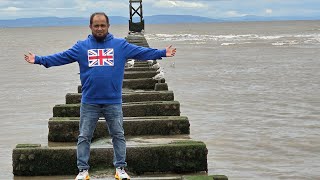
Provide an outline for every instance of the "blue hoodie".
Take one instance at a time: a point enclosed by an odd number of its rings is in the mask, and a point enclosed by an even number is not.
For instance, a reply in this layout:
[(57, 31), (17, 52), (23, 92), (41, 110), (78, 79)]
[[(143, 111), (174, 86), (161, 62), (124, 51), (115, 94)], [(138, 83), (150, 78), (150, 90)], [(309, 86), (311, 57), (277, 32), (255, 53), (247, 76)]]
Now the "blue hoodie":
[(127, 59), (150, 60), (160, 59), (166, 56), (166, 49), (161, 50), (137, 46), (129, 43), (125, 39), (115, 38), (109, 33), (106, 37), (103, 42), (99, 42), (90, 34), (87, 39), (77, 42), (73, 47), (63, 52), (47, 56), (35, 56), (35, 64), (39, 64), (48, 68), (52, 66), (58, 66), (75, 62), (78, 62), (80, 70), (80, 78), (82, 86), (82, 103), (91, 104), (118, 104), (122, 103), (122, 87), (125, 65)]

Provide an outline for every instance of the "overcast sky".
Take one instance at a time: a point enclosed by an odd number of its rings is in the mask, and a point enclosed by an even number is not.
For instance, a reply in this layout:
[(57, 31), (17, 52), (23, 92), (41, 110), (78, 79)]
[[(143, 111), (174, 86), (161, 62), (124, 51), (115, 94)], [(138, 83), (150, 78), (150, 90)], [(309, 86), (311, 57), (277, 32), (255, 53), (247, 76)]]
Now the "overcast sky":
[[(213, 18), (234, 17), (249, 15), (266, 16), (290, 16), (313, 17), (320, 16), (320, 0), (143, 0), (143, 8), (144, 16), (163, 14), (177, 14), (194, 15)], [(103, 11), (112, 16), (120, 16), (129, 17), (129, 0), (0, 0), (0, 19), (10, 19), (34, 17), (45, 17), (49, 16), (64, 17), (89, 17), (91, 13), (98, 11)]]

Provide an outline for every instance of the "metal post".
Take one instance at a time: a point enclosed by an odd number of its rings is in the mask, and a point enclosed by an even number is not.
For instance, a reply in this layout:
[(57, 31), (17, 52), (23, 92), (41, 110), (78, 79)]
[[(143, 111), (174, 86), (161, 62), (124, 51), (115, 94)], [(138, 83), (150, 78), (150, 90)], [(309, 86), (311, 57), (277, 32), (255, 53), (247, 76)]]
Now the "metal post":
[[(144, 22), (142, 8), (142, 0), (129, 0), (130, 5), (129, 6), (130, 17), (129, 24), (129, 31), (132, 32), (142, 32), (144, 29)], [(133, 19), (135, 15), (138, 15), (140, 18), (140, 22), (132, 22), (134, 21)]]

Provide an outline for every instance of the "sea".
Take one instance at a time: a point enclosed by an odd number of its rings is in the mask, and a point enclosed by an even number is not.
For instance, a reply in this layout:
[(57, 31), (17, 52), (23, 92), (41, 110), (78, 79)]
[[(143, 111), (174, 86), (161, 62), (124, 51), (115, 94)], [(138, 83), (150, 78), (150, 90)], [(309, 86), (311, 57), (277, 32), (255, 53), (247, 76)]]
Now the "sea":
[[(203, 141), (208, 149), (208, 174), (224, 174), (232, 180), (263, 179), (313, 180), (320, 179), (320, 21), (271, 21), (269, 22), (234, 22), (146, 25), (144, 34), (151, 47), (161, 49), (171, 45), (177, 48), (176, 56), (158, 61), (163, 68), (169, 89), (174, 92), (175, 98), (181, 105), (181, 115), (188, 117), (190, 122), (190, 137), (195, 140)], [(20, 177), (14, 177), (12, 173), (12, 151), (17, 144), (32, 143), (47, 145), (48, 119), (52, 117), (52, 109), (57, 104), (64, 104), (66, 93), (77, 92), (77, 87), (80, 83), (77, 63), (51, 68), (25, 63), (23, 56), (30, 51), (38, 55), (47, 55), (63, 51), (71, 47), (79, 40), (85, 39), (91, 32), (88, 26), (62, 27), (0, 28), (0, 120), (1, 124), (0, 137), (0, 179), (25, 179)], [(125, 37), (128, 33), (128, 25), (111, 25), (110, 30), (116, 37)], [(49, 177), (32, 177), (26, 179), (49, 179)]]

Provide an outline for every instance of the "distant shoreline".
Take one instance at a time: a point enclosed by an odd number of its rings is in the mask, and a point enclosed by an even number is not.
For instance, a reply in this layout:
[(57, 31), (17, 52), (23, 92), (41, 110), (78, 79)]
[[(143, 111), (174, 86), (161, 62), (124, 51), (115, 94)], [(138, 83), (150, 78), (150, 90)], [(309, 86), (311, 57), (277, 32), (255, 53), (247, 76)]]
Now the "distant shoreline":
[[(184, 15), (157, 15), (153, 16), (146, 16), (144, 19), (146, 24), (181, 24), (185, 23), (192, 24), (204, 23), (237, 22), (257, 22), (280, 21), (316, 21), (320, 20), (320, 17), (269, 17), (251, 16), (247, 16), (231, 18), (212, 19), (212, 18), (198, 16)], [(38, 18), (26, 18), (14, 19), (0, 20), (0, 28), (21, 27), (49, 27), (70, 26), (74, 27), (81, 26), (87, 26), (89, 22), (89, 18), (73, 17), (64, 18), (54, 17), (42, 17)], [(112, 25), (128, 25), (128, 18), (119, 16), (110, 16), (110, 21)]]

